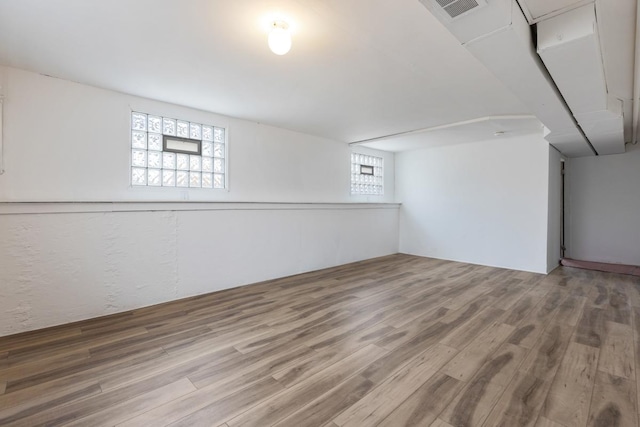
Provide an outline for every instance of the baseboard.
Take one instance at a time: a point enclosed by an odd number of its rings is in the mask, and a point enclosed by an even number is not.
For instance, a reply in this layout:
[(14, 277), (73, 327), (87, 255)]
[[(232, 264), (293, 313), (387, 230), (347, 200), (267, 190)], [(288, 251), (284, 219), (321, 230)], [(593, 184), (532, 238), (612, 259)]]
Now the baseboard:
[(578, 268), (597, 271), (631, 275), (640, 277), (640, 266), (606, 263), (586, 261), (576, 260), (565, 258), (560, 261), (562, 266)]

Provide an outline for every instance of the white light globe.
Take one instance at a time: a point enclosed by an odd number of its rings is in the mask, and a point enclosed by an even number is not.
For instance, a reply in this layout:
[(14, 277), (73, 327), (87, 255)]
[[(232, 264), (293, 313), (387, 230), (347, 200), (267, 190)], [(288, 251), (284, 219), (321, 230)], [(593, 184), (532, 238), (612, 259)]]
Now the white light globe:
[(277, 55), (283, 55), (289, 52), (291, 48), (292, 44), (291, 36), (288, 29), (288, 25), (285, 24), (283, 25), (279, 23), (274, 23), (274, 25), (268, 36), (268, 44), (272, 52)]

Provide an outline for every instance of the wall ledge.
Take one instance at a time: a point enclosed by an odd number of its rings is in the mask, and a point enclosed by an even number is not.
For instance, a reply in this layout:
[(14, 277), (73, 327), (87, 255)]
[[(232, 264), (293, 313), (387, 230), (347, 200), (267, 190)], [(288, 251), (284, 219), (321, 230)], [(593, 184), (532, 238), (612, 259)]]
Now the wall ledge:
[(301, 203), (279, 202), (208, 202), (184, 201), (178, 202), (156, 201), (120, 201), (116, 202), (96, 201), (89, 202), (0, 202), (0, 215), (48, 214), (71, 213), (95, 213), (128, 212), (197, 211), (208, 211), (231, 210), (237, 211), (246, 210), (349, 210), (374, 209), (399, 209), (401, 203)]

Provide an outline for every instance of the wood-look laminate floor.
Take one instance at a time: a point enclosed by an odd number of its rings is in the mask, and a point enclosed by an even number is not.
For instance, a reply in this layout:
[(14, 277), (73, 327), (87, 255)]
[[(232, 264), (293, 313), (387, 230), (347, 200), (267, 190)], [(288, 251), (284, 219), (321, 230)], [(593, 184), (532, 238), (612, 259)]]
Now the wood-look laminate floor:
[(638, 426), (638, 371), (640, 364), (640, 278), (562, 268), (547, 276), (403, 255), (396, 255), (243, 287), (108, 317), (0, 339), (0, 425), (161, 426), (388, 426)]

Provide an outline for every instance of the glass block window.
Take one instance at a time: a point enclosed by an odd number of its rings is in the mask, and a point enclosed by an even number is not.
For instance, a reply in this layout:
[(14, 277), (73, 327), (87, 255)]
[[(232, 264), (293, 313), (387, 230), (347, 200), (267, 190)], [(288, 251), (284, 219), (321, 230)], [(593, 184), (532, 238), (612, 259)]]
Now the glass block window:
[(226, 177), (225, 164), (226, 150), (225, 129), (223, 128), (137, 112), (132, 112), (131, 123), (131, 182), (133, 186), (175, 187), (184, 188), (226, 189)]
[(383, 173), (384, 167), (383, 162), (383, 158), (363, 154), (351, 153), (351, 195), (384, 195), (384, 180)]

